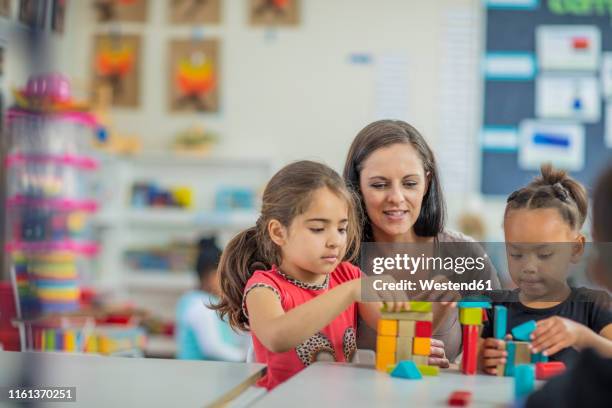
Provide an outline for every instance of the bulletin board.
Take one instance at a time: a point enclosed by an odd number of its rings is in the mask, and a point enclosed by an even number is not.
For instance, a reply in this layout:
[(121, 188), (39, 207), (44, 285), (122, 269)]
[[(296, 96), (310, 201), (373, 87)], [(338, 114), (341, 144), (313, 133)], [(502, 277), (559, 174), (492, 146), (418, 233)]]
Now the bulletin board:
[[(554, 161), (565, 154), (563, 150), (579, 140), (580, 144), (579, 154), (566, 158), (567, 168), (573, 177), (590, 187), (603, 167), (612, 163), (612, 97), (603, 90), (612, 75), (612, 58), (604, 59), (605, 52), (612, 52), (612, 2), (607, 6), (598, 1), (534, 0), (489, 0), (484, 2), (486, 21), (485, 45), (483, 55), (483, 118), (481, 134), (481, 192), (486, 195), (507, 195), (528, 182), (539, 173), (534, 162), (549, 156)], [(589, 72), (579, 65), (571, 66), (569, 57), (565, 69), (549, 69), (559, 61), (545, 62), (546, 53), (554, 59), (560, 52), (552, 48), (565, 45), (554, 44), (556, 26), (561, 26), (561, 31), (570, 32), (568, 53), (576, 52), (580, 59), (593, 47), (600, 56), (596, 69)], [(557, 111), (565, 87), (576, 93), (568, 114)], [(532, 135), (533, 139), (553, 143), (545, 155), (527, 145)], [(552, 126), (538, 136), (532, 126), (541, 124), (548, 121)], [(581, 99), (582, 89), (587, 96), (599, 91), (597, 102), (594, 98)], [(599, 31), (598, 39), (589, 33)], [(565, 136), (557, 141), (555, 134)], [(583, 84), (579, 78), (588, 77)], [(556, 148), (561, 149), (559, 155), (555, 154)], [(572, 27), (576, 27), (576, 33), (572, 34)]]

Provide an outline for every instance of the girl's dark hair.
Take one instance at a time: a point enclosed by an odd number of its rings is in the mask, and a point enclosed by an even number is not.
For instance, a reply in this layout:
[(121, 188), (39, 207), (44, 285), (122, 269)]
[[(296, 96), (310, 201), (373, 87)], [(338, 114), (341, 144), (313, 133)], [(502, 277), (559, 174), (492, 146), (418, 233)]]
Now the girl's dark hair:
[(585, 188), (578, 182), (570, 177), (565, 170), (554, 169), (551, 164), (543, 164), (541, 168), (541, 174), (525, 187), (514, 192), (508, 196), (504, 217), (508, 216), (509, 211), (519, 209), (532, 209), (553, 208), (558, 210), (563, 220), (573, 229), (578, 230), (582, 228), (588, 212), (588, 196)]
[(299, 161), (286, 166), (276, 173), (268, 183), (263, 193), (261, 214), (256, 225), (236, 235), (224, 249), (219, 267), (222, 295), (218, 304), (212, 306), (223, 320), (226, 316), (233, 329), (248, 331), (248, 321), (242, 310), (243, 293), (247, 282), (255, 270), (266, 270), (271, 268), (272, 264), (281, 265), (281, 250), (271, 239), (268, 233), (268, 225), (271, 220), (277, 220), (288, 229), (294, 218), (309, 209), (313, 193), (320, 188), (327, 188), (346, 201), (349, 209), (348, 218), (346, 252), (343, 260), (353, 260), (358, 253), (360, 233), (358, 219), (358, 208), (354, 196), (346, 187), (342, 178), (332, 169), (325, 165), (310, 161)]
[(601, 175), (594, 191), (593, 200), (593, 211), (592, 224), (593, 234), (598, 242), (612, 242), (612, 165)]
[(197, 248), (198, 252), (195, 265), (195, 270), (199, 278), (201, 285), (210, 274), (217, 271), (221, 255), (221, 251), (216, 242), (215, 237), (204, 237), (199, 240)]
[[(444, 229), (446, 209), (439, 178), (439, 173), (434, 155), (424, 138), (415, 128), (405, 122), (397, 120), (381, 120), (372, 123), (363, 128), (355, 138), (349, 150), (345, 164), (343, 176), (348, 186), (357, 193), (362, 208), (365, 209), (362, 192), (360, 188), (360, 174), (366, 159), (376, 150), (396, 144), (411, 144), (423, 162), (424, 172), (429, 178), (429, 185), (422, 202), (420, 213), (414, 225), (414, 232), (419, 236), (435, 236)], [(362, 211), (362, 222), (363, 230), (362, 241), (373, 241), (372, 225), (365, 211)]]

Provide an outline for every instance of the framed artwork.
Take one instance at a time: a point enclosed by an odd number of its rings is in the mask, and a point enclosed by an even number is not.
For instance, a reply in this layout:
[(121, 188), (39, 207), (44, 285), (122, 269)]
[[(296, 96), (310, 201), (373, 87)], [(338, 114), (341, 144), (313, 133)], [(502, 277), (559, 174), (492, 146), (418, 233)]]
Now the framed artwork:
[(93, 75), (95, 88), (103, 84), (110, 88), (112, 96), (112, 105), (118, 107), (129, 107), (134, 108), (139, 106), (140, 87), (139, 83), (141, 39), (138, 35), (98, 35), (94, 37)]
[(171, 112), (217, 112), (219, 108), (220, 79), (219, 58), (219, 44), (217, 39), (210, 39), (206, 40), (174, 40), (170, 41), (169, 72), (169, 107)]
[(0, 77), (4, 76), (5, 50), (5, 48), (3, 44), (0, 44)]
[(27, 25), (32, 28), (41, 30), (44, 29), (47, 13), (47, 0), (21, 0), (19, 10), (19, 21)]
[(65, 28), (65, 17), (67, 5), (68, 0), (53, 0), (51, 27), (52, 30), (59, 33), (63, 33)]
[(0, 16), (2, 16), (9, 17), (11, 13), (11, 0), (0, 0)]
[(249, 4), (250, 24), (254, 26), (288, 26), (297, 25), (300, 19), (299, 6), (299, 0), (249, 0)]
[(172, 24), (216, 24), (220, 23), (221, 5), (221, 0), (171, 0), (169, 4), (169, 19)]
[(148, 0), (95, 0), (93, 6), (97, 15), (97, 22), (114, 22), (118, 21), (129, 22), (145, 22), (146, 20), (148, 7)]

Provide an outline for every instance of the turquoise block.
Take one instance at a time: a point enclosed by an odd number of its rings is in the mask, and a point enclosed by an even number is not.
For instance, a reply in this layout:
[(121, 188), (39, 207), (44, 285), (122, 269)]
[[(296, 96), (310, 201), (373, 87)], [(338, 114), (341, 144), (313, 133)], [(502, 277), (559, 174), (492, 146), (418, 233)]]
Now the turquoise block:
[(481, 308), (489, 309), (491, 308), (491, 304), (487, 302), (479, 301), (475, 301), (463, 300), (459, 302), (458, 301), (457, 307), (460, 308)]
[(494, 306), (494, 337), (497, 339), (504, 339), (507, 331), (507, 308), (504, 306)]
[(515, 367), (514, 363), (516, 354), (516, 344), (512, 341), (508, 341), (506, 344), (507, 357), (505, 367), (504, 376), (514, 376), (514, 371)]
[(514, 340), (530, 341), (530, 336), (532, 332), (536, 329), (537, 325), (534, 319), (517, 326), (512, 329), (512, 333)]
[(543, 355), (541, 352), (540, 353), (536, 353), (532, 354), (531, 358), (531, 362), (534, 363), (548, 362), (548, 356)]
[(395, 368), (390, 374), (392, 377), (410, 379), (421, 379), (422, 376), (416, 365), (414, 361), (408, 360), (403, 360), (398, 363)]
[(528, 395), (534, 390), (535, 382), (535, 369), (534, 365), (530, 364), (523, 364), (515, 367), (515, 398), (518, 399), (524, 397)]

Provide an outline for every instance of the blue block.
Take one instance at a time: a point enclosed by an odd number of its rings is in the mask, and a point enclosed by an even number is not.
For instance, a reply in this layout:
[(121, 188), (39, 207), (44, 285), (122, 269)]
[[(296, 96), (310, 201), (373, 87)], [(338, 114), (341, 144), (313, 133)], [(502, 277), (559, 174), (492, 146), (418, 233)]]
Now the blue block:
[(530, 341), (530, 336), (532, 332), (536, 329), (537, 325), (534, 319), (524, 323), (520, 325), (513, 328), (512, 333), (514, 340)]
[(512, 341), (507, 341), (506, 344), (507, 357), (505, 367), (504, 376), (514, 376), (515, 367), (514, 363), (516, 354), (516, 344)]
[(458, 302), (457, 307), (460, 308), (479, 308), (490, 309), (492, 305), (488, 302), (480, 301), (478, 301), (463, 300)]
[(390, 374), (392, 377), (410, 379), (421, 379), (422, 376), (416, 365), (414, 361), (408, 360), (403, 360), (398, 363), (395, 368)]
[(494, 306), (494, 337), (497, 339), (504, 339), (507, 331), (507, 308), (504, 306)]
[(524, 397), (528, 395), (534, 390), (535, 382), (535, 369), (534, 365), (530, 364), (524, 364), (516, 366), (515, 371), (515, 398), (520, 398)]
[(543, 355), (541, 351), (540, 353), (536, 353), (531, 355), (531, 362), (533, 363), (548, 362), (548, 356)]

